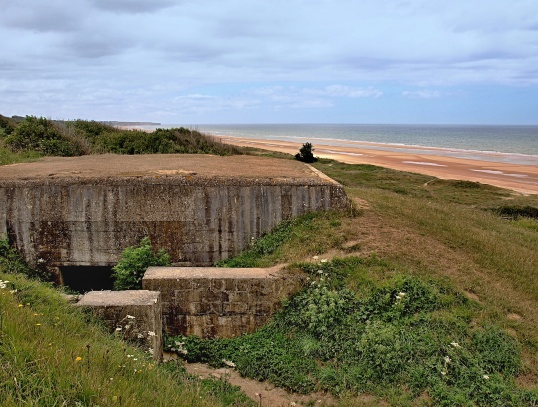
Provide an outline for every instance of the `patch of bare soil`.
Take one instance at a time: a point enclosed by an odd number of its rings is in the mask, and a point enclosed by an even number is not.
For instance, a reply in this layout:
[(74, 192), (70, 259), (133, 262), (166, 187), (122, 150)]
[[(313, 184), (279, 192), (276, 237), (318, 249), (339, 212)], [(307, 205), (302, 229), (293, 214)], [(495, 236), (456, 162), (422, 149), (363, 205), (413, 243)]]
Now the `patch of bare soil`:
[(269, 383), (241, 377), (239, 373), (233, 369), (225, 368), (215, 369), (207, 365), (199, 363), (187, 363), (185, 366), (187, 372), (202, 379), (209, 378), (222, 379), (227, 381), (232, 385), (241, 387), (247, 396), (257, 402), (261, 401), (260, 405), (266, 407), (283, 407), (304, 405), (323, 406), (333, 406), (338, 405), (338, 401), (332, 396), (324, 393), (314, 393), (307, 395), (302, 395), (289, 393), (283, 389), (276, 387)]
[(466, 297), (475, 301), (479, 302), (480, 300), (479, 296), (472, 292), (468, 291), (464, 291), (464, 293)]

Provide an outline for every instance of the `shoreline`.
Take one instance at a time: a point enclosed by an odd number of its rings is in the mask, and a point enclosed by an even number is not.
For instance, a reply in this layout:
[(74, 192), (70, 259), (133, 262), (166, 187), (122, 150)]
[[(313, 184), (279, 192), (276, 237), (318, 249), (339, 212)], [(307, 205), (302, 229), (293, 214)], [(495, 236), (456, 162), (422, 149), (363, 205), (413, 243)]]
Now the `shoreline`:
[[(314, 153), (316, 157), (327, 158), (350, 164), (370, 164), (402, 171), (413, 172), (437, 177), (443, 179), (452, 179), (473, 181), (508, 189), (524, 194), (538, 194), (538, 166), (532, 163), (533, 159), (538, 157), (531, 155), (475, 151), (471, 150), (447, 149), (432, 147), (410, 146), (398, 144), (391, 144), (342, 140), (334, 140), (336, 143), (314, 145)], [(293, 154), (297, 153), (303, 143), (273, 139), (263, 139), (239, 137), (211, 134), (225, 143)], [(507, 162), (500, 159), (508, 156), (517, 156), (527, 158), (523, 163)], [(462, 154), (469, 157), (461, 157)]]

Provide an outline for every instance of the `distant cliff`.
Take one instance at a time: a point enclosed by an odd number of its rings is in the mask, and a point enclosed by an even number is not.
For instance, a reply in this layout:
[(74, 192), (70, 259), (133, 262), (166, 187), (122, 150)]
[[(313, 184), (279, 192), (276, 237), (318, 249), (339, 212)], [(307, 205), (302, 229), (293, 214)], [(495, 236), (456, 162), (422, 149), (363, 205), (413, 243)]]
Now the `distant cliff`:
[(99, 123), (100, 123), (112, 126), (156, 126), (161, 125), (161, 123), (153, 122), (134, 122), (114, 121), (99, 121)]

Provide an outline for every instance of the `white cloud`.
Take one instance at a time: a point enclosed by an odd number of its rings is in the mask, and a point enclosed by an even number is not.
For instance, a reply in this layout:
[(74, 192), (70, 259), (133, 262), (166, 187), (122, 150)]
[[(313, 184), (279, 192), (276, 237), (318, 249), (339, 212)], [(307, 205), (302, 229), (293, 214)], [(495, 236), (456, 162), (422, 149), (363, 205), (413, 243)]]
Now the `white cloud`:
[(318, 95), (322, 96), (333, 97), (366, 98), (376, 98), (380, 97), (384, 94), (381, 90), (373, 88), (367, 88), (353, 87), (342, 85), (330, 85), (320, 89), (305, 89), (304, 92)]
[(431, 99), (440, 98), (442, 95), (440, 91), (432, 90), (417, 90), (413, 91), (403, 91), (401, 95), (407, 98), (418, 99)]
[[(533, 87), (538, 86), (538, 6), (534, 0), (456, 0), (449, 2), (438, 0), (314, 0), (245, 1), (241, 0), (82, 0), (74, 3), (64, 0), (0, 0), (0, 78), (10, 81), (9, 92), (1, 90), (0, 113), (13, 108), (15, 99), (21, 101), (14, 91), (30, 83), (44, 95), (73, 101), (82, 114), (85, 106), (73, 89), (83, 90), (88, 98), (102, 93), (97, 87), (107, 86), (117, 95), (110, 102), (110, 108), (124, 113), (123, 105), (142, 111), (150, 106), (155, 112), (168, 111), (165, 103), (192, 103), (200, 112), (215, 109), (246, 109), (249, 102), (255, 108), (312, 109), (314, 118), (323, 109), (335, 111), (346, 103), (382, 102), (394, 95), (408, 99), (443, 98), (454, 88), (471, 85)], [(23, 92), (29, 102), (19, 109), (41, 109), (45, 102), (35, 105), (29, 92)], [(58, 89), (54, 83), (62, 80), (74, 85)], [(132, 89), (145, 92), (145, 98), (133, 98)]]

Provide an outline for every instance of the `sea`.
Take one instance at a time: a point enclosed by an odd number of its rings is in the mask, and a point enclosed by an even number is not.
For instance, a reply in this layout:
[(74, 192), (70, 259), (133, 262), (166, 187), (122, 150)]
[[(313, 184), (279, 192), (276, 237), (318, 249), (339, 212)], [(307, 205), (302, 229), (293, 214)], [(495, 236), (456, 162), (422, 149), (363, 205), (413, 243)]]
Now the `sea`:
[(178, 125), (171, 124), (159, 126), (167, 128), (183, 126), (218, 136), (226, 136), (257, 139), (277, 140), (297, 142), (309, 142), (314, 145), (335, 146), (357, 147), (357, 142), (361, 143), (360, 148), (368, 148), (380, 150), (420, 153), (423, 147), (433, 148), (427, 154), (451, 156), (455, 157), (529, 165), (538, 165), (538, 125), (428, 125), (364, 124), (268, 124)]

